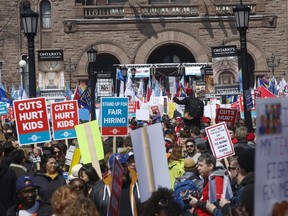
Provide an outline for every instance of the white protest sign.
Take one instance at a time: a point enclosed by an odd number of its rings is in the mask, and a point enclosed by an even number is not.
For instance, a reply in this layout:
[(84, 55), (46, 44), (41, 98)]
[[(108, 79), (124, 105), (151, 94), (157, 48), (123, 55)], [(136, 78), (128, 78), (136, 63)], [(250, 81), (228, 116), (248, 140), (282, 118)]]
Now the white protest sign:
[(149, 119), (149, 115), (150, 111), (146, 109), (137, 109), (136, 112), (136, 119), (138, 120), (142, 120), (147, 121)]
[(225, 122), (221, 122), (221, 123), (208, 127), (205, 128), (206, 133), (214, 156), (218, 159), (216, 160), (225, 158), (229, 156), (234, 155), (234, 148)]
[(136, 165), (138, 177), (140, 191), (141, 197), (141, 202), (145, 201), (150, 197), (152, 192), (157, 190), (159, 186), (171, 188), (170, 177), (168, 168), (168, 164), (166, 156), (166, 151), (164, 143), (163, 132), (162, 128), (161, 123), (157, 123), (146, 127), (142, 127), (138, 129), (131, 131), (131, 137)]
[(277, 215), (287, 215), (287, 203), (286, 205), (286, 209), (283, 208), (283, 201), (287, 201), (288, 195), (288, 123), (288, 117), (287, 113), (288, 107), (288, 103), (287, 98), (272, 98), (270, 99), (256, 99), (257, 109), (257, 116), (256, 120), (257, 130), (257, 141), (256, 148), (255, 169), (255, 211), (253, 215), (270, 216), (272, 215), (272, 211)]

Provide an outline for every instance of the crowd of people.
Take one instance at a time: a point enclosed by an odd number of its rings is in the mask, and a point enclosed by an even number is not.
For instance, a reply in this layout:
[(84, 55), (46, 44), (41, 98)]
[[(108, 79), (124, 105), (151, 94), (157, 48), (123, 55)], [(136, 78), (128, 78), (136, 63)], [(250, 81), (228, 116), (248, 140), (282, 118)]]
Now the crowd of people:
[[(102, 179), (100, 178), (92, 164), (78, 164), (72, 167), (70, 175), (65, 175), (69, 169), (65, 162), (65, 157), (67, 150), (67, 146), (64, 141), (54, 141), (37, 145), (19, 146), (14, 123), (4, 125), (2, 130), (5, 137), (0, 145), (0, 215), (23, 215), (72, 216), (77, 215), (106, 216), (109, 208), (114, 160), (118, 160), (123, 167), (122, 190), (119, 206), (119, 216), (126, 216), (163, 216), (194, 215), (201, 216), (212, 215), (216, 216), (229, 215), (253, 215), (254, 207), (254, 174), (255, 152), (255, 135), (249, 132), (240, 118), (233, 127), (228, 127), (229, 133), (234, 146), (235, 155), (228, 157), (226, 162), (218, 160), (213, 156), (204, 128), (211, 125), (211, 119), (206, 117), (198, 118), (196, 123), (184, 117), (170, 118), (166, 115), (160, 117), (155, 115), (153, 123), (161, 123), (163, 128), (164, 140), (163, 144), (166, 148), (167, 163), (170, 176), (171, 188), (159, 188), (153, 192), (148, 200), (141, 202), (141, 192), (139, 188), (137, 173), (137, 166), (130, 136), (124, 137), (117, 137), (117, 153), (113, 152), (113, 139), (109, 137), (102, 137), (105, 158), (99, 162), (102, 174)], [(129, 126), (131, 131), (144, 126), (142, 121), (132, 118)], [(69, 145), (77, 145), (77, 139), (69, 141)], [(181, 189), (185, 185), (186, 189), (185, 195)]]

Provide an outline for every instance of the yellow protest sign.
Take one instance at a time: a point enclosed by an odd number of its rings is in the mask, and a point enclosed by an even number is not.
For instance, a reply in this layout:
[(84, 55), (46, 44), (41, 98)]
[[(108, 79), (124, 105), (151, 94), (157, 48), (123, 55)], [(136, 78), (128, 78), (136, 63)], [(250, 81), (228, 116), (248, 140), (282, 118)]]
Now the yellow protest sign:
[(93, 166), (96, 170), (100, 178), (102, 177), (101, 171), (99, 163), (99, 160), (101, 160), (104, 158), (104, 154), (102, 141), (98, 123), (96, 119), (95, 121), (93, 121), (82, 124), (75, 126), (76, 133), (79, 147), (81, 152), (81, 156), (83, 164), (93, 163), (92, 164)]
[(174, 115), (174, 111), (176, 110), (176, 103), (172, 102), (168, 102), (167, 107), (168, 105), (168, 115), (170, 119), (172, 119)]

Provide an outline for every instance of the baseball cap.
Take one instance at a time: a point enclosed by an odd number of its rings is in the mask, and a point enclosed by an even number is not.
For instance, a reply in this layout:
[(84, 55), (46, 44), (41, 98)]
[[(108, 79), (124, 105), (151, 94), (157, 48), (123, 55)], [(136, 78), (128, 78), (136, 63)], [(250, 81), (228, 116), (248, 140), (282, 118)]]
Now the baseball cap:
[(78, 175), (79, 171), (83, 165), (81, 164), (77, 164), (73, 166), (71, 170), (71, 173), (68, 178), (70, 179), (68, 180), (71, 180), (80, 177)]
[(128, 152), (128, 153), (124, 155), (126, 161), (128, 161), (130, 157), (134, 156), (134, 153), (132, 152)]
[(32, 187), (36, 187), (35, 180), (33, 176), (21, 176), (17, 179), (16, 184), (16, 191), (19, 191), (25, 188)]
[(116, 154), (111, 155), (109, 159), (109, 167), (112, 168), (113, 166), (114, 158), (118, 160), (121, 164), (127, 164), (127, 162), (123, 154), (114, 153)]

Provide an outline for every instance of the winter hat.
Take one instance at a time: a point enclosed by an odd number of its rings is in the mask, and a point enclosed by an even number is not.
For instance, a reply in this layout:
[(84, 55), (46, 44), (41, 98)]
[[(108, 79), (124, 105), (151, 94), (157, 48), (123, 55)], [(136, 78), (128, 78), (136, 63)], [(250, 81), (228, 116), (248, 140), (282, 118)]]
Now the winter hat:
[(255, 149), (253, 148), (247, 148), (240, 152), (240, 153), (238, 157), (238, 161), (240, 168), (244, 169), (247, 173), (250, 172), (254, 172), (255, 166)]
[(79, 178), (79, 174), (78, 176), (79, 171), (83, 165), (81, 164), (77, 164), (73, 166), (71, 170), (71, 174), (69, 176), (69, 180), (76, 179), (74, 178)]
[(195, 167), (196, 165), (195, 161), (191, 158), (186, 158), (184, 161), (184, 168), (187, 169), (191, 169)]
[(18, 192), (23, 189), (30, 187), (36, 187), (35, 180), (33, 176), (21, 176), (17, 179), (16, 184), (16, 191)]

